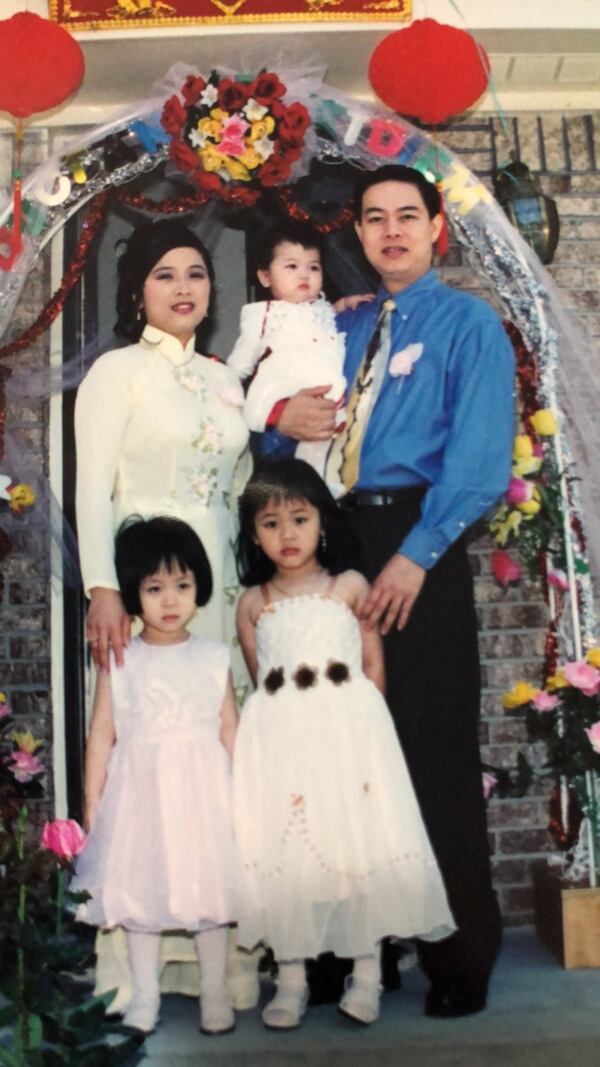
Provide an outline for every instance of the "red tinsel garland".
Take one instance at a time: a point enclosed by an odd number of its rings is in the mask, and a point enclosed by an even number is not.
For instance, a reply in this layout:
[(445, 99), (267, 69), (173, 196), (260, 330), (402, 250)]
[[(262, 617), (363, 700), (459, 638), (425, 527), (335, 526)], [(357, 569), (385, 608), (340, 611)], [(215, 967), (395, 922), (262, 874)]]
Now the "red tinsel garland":
[(90, 209), (82, 226), (82, 233), (70, 265), (63, 276), (60, 286), (49, 302), (45, 306), (32, 325), (18, 337), (0, 348), (0, 359), (6, 358), (26, 348), (36, 341), (62, 312), (65, 300), (79, 279), (85, 266), (90, 247), (102, 224), (108, 204), (108, 192), (101, 192), (92, 199)]
[(278, 187), (277, 192), (280, 203), (291, 218), (297, 221), (310, 222), (313, 229), (324, 235), (339, 231), (351, 222), (353, 218), (353, 208), (350, 202), (343, 206), (335, 218), (327, 222), (319, 223), (314, 220), (310, 214), (297, 203), (294, 199), (291, 186)]

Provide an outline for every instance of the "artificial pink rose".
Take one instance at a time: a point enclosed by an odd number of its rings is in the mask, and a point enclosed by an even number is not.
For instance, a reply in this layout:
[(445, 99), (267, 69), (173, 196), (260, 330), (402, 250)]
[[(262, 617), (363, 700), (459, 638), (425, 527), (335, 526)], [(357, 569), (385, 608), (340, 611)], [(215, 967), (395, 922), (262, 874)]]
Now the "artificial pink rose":
[(566, 663), (562, 672), (570, 685), (581, 690), (587, 696), (595, 696), (600, 690), (600, 671), (589, 664), (584, 660)]
[(487, 799), (491, 796), (497, 784), (497, 779), (495, 775), (484, 771), (482, 774), (482, 782), (484, 798)]
[(532, 449), (533, 456), (537, 458), (543, 458), (544, 454), (543, 444), (534, 441)]
[(538, 711), (543, 712), (554, 710), (560, 703), (560, 698), (543, 690), (536, 695), (531, 702), (533, 707)]
[(500, 549), (495, 549), (491, 555), (491, 567), (493, 576), (502, 586), (506, 588), (510, 582), (517, 581), (522, 577), (522, 566), (510, 556), (507, 552)]
[(246, 146), (243, 140), (235, 139), (231, 137), (224, 137), (218, 146), (218, 151), (224, 155), (228, 155), (236, 158), (243, 155), (246, 150)]
[(4, 701), (0, 701), (0, 719), (10, 716), (12, 714), (10, 705)]
[(9, 758), (9, 764), (11, 760), (13, 765), (8, 768), (19, 783), (26, 783), (31, 781), (36, 777), (44, 773), (45, 769), (40, 760), (34, 754), (24, 751), (18, 751), (12, 753)]
[(45, 823), (43, 829), (40, 840), (41, 847), (51, 851), (59, 858), (73, 858), (81, 852), (86, 843), (86, 835), (78, 823), (72, 819), (64, 819)]
[(548, 579), (548, 584), (561, 591), (566, 591), (569, 587), (569, 583), (565, 572), (560, 569), (553, 569), (548, 574), (547, 581)]
[(511, 504), (519, 504), (531, 500), (533, 493), (533, 484), (522, 478), (513, 476), (510, 480), (508, 489), (505, 494), (506, 501)]
[(600, 754), (600, 721), (598, 721), (589, 728), (585, 728), (585, 732), (592, 747), (596, 753)]

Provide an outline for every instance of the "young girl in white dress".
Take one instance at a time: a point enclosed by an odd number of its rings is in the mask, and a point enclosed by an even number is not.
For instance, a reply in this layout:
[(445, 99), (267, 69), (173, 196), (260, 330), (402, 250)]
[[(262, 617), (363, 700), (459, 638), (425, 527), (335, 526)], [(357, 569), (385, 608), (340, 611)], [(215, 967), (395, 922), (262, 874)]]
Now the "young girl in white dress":
[[(306, 224), (288, 221), (266, 233), (260, 241), (257, 276), (260, 284), (271, 292), (272, 299), (244, 305), (241, 310), (240, 334), (226, 364), (244, 379), (251, 377), (244, 408), (244, 417), (250, 430), (263, 433), (275, 405), (305, 388), (330, 387), (320, 392), (337, 402), (336, 422), (339, 427), (345, 420), (344, 335), (336, 329), (335, 312), (355, 307), (362, 301), (374, 299), (371, 294), (344, 297), (333, 307), (322, 295), (321, 236)], [(297, 458), (307, 460), (323, 477), (330, 441), (299, 442), (295, 452)], [(341, 483), (328, 485), (334, 496), (342, 495), (344, 489)]]
[(98, 672), (85, 769), (85, 821), (90, 834), (85, 850), (79, 855), (73, 890), (86, 890), (92, 898), (79, 909), (79, 919), (106, 928), (125, 927), (134, 994), (124, 1017), (125, 1024), (150, 1033), (158, 1020), (160, 933), (166, 929), (193, 932), (200, 975), (200, 1026), (203, 1033), (220, 1034), (233, 1029), (234, 1017), (225, 979), (228, 925), (238, 917), (243, 875), (233, 836), (231, 812), (231, 761), (237, 724), (227, 648), (222, 643), (191, 634), (186, 627), (198, 609), (208, 603), (212, 590), (211, 569), (204, 549), (194, 530), (178, 519), (162, 517), (125, 523), (116, 538), (116, 568), (125, 610), (140, 617), (143, 627), (124, 652), (124, 666)]
[(328, 951), (354, 959), (354, 971), (338, 1007), (344, 1014), (366, 1025), (379, 1016), (380, 940), (387, 935), (441, 940), (454, 930), (454, 922), (405, 763), (385, 701), (382, 651), (378, 633), (361, 628), (357, 618), (369, 585), (358, 572), (346, 569), (350, 548), (343, 521), (325, 484), (308, 464), (294, 459), (261, 466), (240, 498), (240, 562), (243, 584), (250, 585), (238, 604), (238, 634), (257, 689), (245, 704), (237, 737), (234, 767), (234, 824), (241, 856), (257, 905), (239, 922), (239, 943), (250, 948), (262, 939), (271, 945), (279, 964), (278, 991), (262, 1015), (267, 1027), (286, 1029), (299, 1025), (307, 1000), (304, 959)]

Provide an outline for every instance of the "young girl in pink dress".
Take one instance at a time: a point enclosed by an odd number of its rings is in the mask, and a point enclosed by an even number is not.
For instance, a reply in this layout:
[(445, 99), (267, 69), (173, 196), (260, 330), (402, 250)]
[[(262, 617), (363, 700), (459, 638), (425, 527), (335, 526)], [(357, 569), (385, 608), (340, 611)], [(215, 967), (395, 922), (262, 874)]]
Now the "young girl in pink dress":
[(116, 538), (116, 568), (125, 609), (140, 618), (144, 627), (125, 651), (124, 666), (98, 673), (85, 770), (85, 820), (90, 832), (86, 849), (79, 855), (73, 889), (88, 891), (90, 899), (80, 910), (80, 919), (107, 929), (125, 927), (134, 992), (123, 1022), (148, 1033), (155, 1028), (159, 1011), (159, 949), (162, 930), (192, 932), (200, 971), (200, 1026), (203, 1033), (218, 1034), (234, 1029), (234, 1016), (225, 981), (228, 924), (238, 918), (242, 873), (233, 837), (230, 801), (230, 768), (237, 721), (226, 645), (188, 633), (187, 624), (212, 595), (211, 568), (200, 540), (188, 525), (172, 517), (125, 522)]
[(240, 501), (240, 558), (246, 590), (238, 607), (238, 634), (257, 689), (245, 704), (237, 737), (234, 767), (234, 822), (240, 853), (256, 904), (239, 922), (239, 943), (250, 948), (262, 939), (271, 945), (279, 964), (278, 992), (262, 1014), (269, 1028), (288, 1029), (298, 1026), (308, 1002), (304, 959), (328, 951), (354, 959), (354, 973), (338, 1006), (342, 1013), (366, 1025), (379, 1016), (380, 940), (387, 935), (438, 940), (455, 929), (445, 891), (384, 697), (384, 669), (379, 635), (362, 627), (357, 619), (369, 586), (364, 577), (347, 567), (347, 537), (341, 516), (325, 483), (308, 463), (295, 459), (263, 465), (248, 484)]

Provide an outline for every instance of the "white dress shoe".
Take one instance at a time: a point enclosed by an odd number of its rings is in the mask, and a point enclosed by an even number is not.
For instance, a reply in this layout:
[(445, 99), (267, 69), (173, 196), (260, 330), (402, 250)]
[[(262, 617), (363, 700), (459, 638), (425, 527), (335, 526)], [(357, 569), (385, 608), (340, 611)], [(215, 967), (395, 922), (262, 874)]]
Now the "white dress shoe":
[(346, 980), (346, 990), (338, 1005), (338, 1010), (345, 1016), (366, 1026), (376, 1021), (379, 1016), (379, 1005), (381, 990), (379, 983), (375, 984), (371, 982), (355, 982), (351, 974)]
[(123, 1017), (123, 1024), (147, 1034), (152, 1033), (155, 1029), (158, 1022), (160, 1003), (160, 995), (156, 994), (143, 998), (133, 998), (130, 1003), (128, 1008)]
[(291, 1030), (298, 1027), (306, 1011), (308, 1000), (308, 988), (306, 983), (294, 984), (285, 983), (280, 985), (275, 996), (263, 1011), (262, 1018), (266, 1028), (271, 1029)]
[(228, 1033), (235, 1029), (235, 1016), (228, 993), (224, 990), (217, 989), (200, 993), (200, 1021), (199, 1026), (201, 1033), (210, 1036), (216, 1036)]

